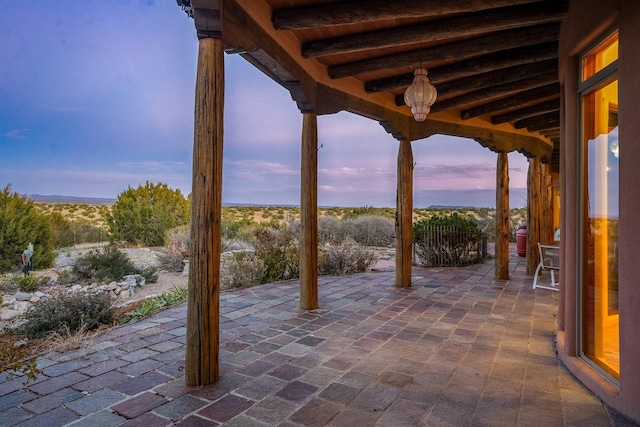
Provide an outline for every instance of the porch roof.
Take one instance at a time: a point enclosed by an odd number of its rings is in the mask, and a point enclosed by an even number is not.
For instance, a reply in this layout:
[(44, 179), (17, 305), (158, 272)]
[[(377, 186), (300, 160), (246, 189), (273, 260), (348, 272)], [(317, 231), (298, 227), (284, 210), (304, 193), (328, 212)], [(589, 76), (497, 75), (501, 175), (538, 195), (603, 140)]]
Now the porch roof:
[[(194, 19), (199, 37), (220, 37), (229, 53), (238, 53), (289, 91), (301, 111), (320, 115), (348, 111), (376, 120), (397, 139), (414, 141), (438, 133), (472, 138), (494, 151), (517, 151), (557, 165), (560, 128), (559, 108), (560, 92), (558, 81), (558, 32), (567, 8), (566, 2), (525, 0), (476, 0), (461, 2), (442, 0), (369, 0), (365, 1), (305, 0), (177, 0)], [(412, 81), (413, 71), (419, 67), (427, 68), (431, 82), (438, 89), (438, 98), (425, 122), (415, 122), (401, 95)]]

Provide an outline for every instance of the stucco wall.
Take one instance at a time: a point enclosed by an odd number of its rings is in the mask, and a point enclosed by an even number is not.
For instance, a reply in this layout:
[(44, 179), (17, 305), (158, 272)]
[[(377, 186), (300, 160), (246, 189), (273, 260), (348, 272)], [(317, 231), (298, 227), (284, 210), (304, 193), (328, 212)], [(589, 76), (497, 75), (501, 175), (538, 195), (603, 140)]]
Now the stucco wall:
[[(560, 41), (560, 79), (563, 90), (561, 119), (563, 130), (561, 142), (562, 238), (561, 243), (563, 256), (561, 281), (563, 288), (560, 296), (558, 350), (561, 358), (569, 370), (608, 404), (636, 421), (640, 421), (640, 364), (636, 362), (640, 354), (640, 264), (637, 260), (640, 255), (640, 187), (637, 183), (640, 157), (640, 92), (640, 4), (637, 0), (570, 0), (568, 15), (562, 26)], [(578, 104), (577, 98), (579, 54), (600, 38), (610, 29), (617, 26), (619, 30), (619, 122), (620, 145), (619, 250), (620, 371), (619, 388), (612, 384), (577, 356), (578, 337), (577, 312), (577, 290), (579, 286), (577, 272), (577, 253), (578, 166), (577, 162)]]

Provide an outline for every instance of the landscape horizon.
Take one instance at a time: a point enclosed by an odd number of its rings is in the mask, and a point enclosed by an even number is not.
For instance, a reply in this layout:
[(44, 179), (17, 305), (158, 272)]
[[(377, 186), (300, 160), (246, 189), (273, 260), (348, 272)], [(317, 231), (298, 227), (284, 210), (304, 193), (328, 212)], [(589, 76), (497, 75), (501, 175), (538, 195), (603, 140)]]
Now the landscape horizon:
[[(116, 202), (118, 198), (74, 196), (54, 194), (48, 195), (34, 193), (22, 195), (37, 203), (54, 204), (78, 204), (101, 205), (110, 205)], [(435, 209), (477, 209), (482, 208), (495, 209), (495, 205), (487, 206), (476, 203), (462, 204), (450, 204), (436, 203), (425, 205), (416, 202), (414, 197), (414, 207), (418, 208)], [(232, 206), (279, 207), (299, 207), (299, 204), (285, 203), (265, 203), (243, 202), (230, 202), (222, 201), (223, 206)], [(526, 207), (526, 188), (524, 189), (512, 189), (511, 199), (515, 200), (518, 198), (525, 203), (513, 204), (509, 208), (519, 208)], [(373, 204), (366, 204), (357, 206), (353, 205), (346, 206), (325, 204), (317, 206), (320, 208), (349, 208), (366, 206), (370, 206), (378, 208), (395, 208), (395, 206), (386, 206)], [(462, 193), (469, 194), (477, 193), (478, 197), (469, 196), (468, 200), (472, 201), (481, 199), (486, 197), (486, 192), (491, 192), (494, 190), (456, 190)]]

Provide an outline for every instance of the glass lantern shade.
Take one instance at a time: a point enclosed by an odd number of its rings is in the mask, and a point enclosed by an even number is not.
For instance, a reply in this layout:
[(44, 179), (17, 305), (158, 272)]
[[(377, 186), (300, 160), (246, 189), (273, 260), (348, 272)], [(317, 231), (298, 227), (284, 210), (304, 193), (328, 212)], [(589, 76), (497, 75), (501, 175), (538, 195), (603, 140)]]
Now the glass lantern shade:
[(431, 85), (427, 76), (427, 70), (423, 68), (418, 68), (414, 73), (414, 78), (412, 83), (406, 90), (404, 94), (404, 99), (406, 104), (411, 107), (411, 111), (416, 121), (420, 122), (425, 120), (426, 116), (430, 111), (430, 107), (434, 104), (437, 96), (437, 92), (434, 86)]

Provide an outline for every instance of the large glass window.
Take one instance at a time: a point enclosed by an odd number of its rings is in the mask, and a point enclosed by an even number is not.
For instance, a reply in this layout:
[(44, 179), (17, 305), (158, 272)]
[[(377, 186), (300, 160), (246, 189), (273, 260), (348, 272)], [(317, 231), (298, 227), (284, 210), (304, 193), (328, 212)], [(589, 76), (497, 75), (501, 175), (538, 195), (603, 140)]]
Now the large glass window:
[(620, 154), (618, 131), (618, 88), (617, 69), (618, 55), (616, 33), (583, 57), (581, 70), (582, 82), (580, 87), (582, 128), (581, 137), (581, 186), (582, 190), (580, 267), (581, 287), (580, 291), (581, 341), (581, 352), (584, 357), (615, 379), (619, 379), (618, 248), (618, 205), (619, 183), (618, 162)]

